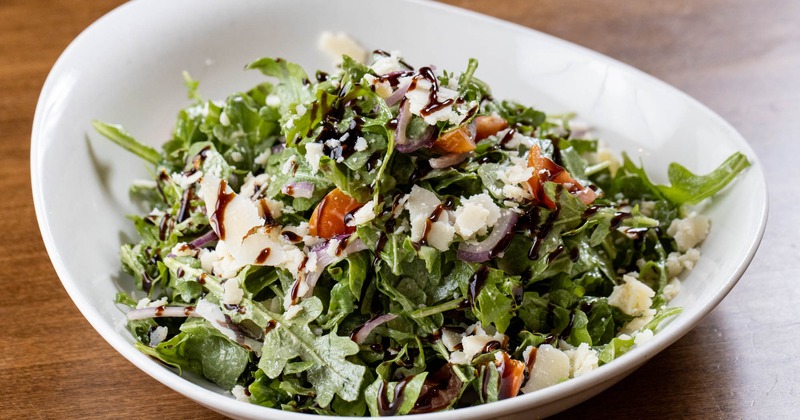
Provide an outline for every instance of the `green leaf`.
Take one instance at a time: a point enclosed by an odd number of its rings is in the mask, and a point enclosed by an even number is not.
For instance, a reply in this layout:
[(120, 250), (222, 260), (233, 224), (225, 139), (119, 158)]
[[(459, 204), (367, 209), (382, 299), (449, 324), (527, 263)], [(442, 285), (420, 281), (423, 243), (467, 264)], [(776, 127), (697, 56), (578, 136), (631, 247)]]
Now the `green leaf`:
[[(408, 381), (409, 377), (403, 382), (390, 382), (386, 383), (380, 377), (365, 390), (365, 400), (372, 416), (380, 416), (382, 415), (378, 408), (379, 391), (383, 388), (384, 396), (390, 404), (394, 402), (396, 397), (400, 399), (400, 405), (394, 412), (395, 415), (401, 415), (408, 414), (411, 410), (419, 397), (420, 392), (427, 376), (427, 372), (422, 373), (414, 376)], [(402, 389), (398, 389), (401, 385)]]
[(172, 338), (153, 347), (146, 346), (140, 343), (136, 343), (136, 347), (142, 352), (158, 359), (167, 364), (200, 374), (227, 390), (231, 389), (235, 384), (247, 365), (249, 358), (249, 352), (223, 335), (206, 321), (201, 319), (187, 321), (181, 325), (181, 333)]
[(353, 401), (357, 399), (366, 367), (349, 362), (346, 357), (359, 353), (358, 345), (347, 337), (341, 337), (332, 333), (318, 337), (311, 330), (308, 324), (321, 314), (323, 308), (322, 303), (318, 298), (312, 297), (302, 301), (299, 305), (303, 308), (295, 317), (289, 319), (277, 314), (272, 314), (277, 321), (277, 326), (265, 336), (259, 367), (270, 377), (277, 377), (284, 369), (289, 360), (299, 357), (303, 360), (315, 363), (305, 371), (316, 392), (316, 402), (323, 407), (328, 406), (335, 394), (348, 401)]
[(750, 165), (747, 157), (740, 152), (736, 152), (727, 158), (722, 164), (709, 174), (703, 175), (696, 175), (683, 166), (677, 163), (671, 163), (668, 169), (668, 175), (671, 186), (658, 186), (658, 188), (665, 197), (677, 204), (695, 204), (715, 194), (732, 181), (736, 176)]
[(93, 119), (92, 124), (96, 131), (118, 145), (147, 161), (153, 164), (158, 164), (161, 160), (161, 155), (154, 149), (139, 142), (135, 139), (119, 125), (112, 125)]

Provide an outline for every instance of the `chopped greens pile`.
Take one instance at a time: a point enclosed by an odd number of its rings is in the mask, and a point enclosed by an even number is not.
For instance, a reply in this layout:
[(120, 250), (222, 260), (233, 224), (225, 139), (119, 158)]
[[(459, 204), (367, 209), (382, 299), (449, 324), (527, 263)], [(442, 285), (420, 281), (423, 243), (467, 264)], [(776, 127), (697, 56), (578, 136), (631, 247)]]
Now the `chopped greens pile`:
[(140, 143), (119, 126), (94, 121), (97, 131), (145, 160), (153, 169), (154, 180), (134, 183), (130, 194), (153, 210), (147, 214), (129, 216), (142, 240), (121, 246), (121, 263), (140, 291), (118, 294), (116, 302), (129, 306), (128, 326), (142, 352), (178, 369), (201, 374), (243, 401), (291, 411), (351, 416), (423, 413), (491, 402), (534, 391), (589, 372), (648, 340), (661, 322), (680, 311), (666, 305), (680, 290), (679, 273), (693, 268), (710, 225), (708, 219), (688, 209), (722, 189), (750, 164), (737, 152), (708, 175), (696, 175), (675, 162), (669, 168), (670, 186), (657, 185), (624, 153), (620, 162), (570, 116), (550, 116), (520, 103), (493, 98), (486, 83), (474, 77), (478, 62), (471, 59), (464, 73), (439, 72), (432, 67), (413, 68), (395, 53), (376, 51), (369, 66), (344, 56), (339, 73), (309, 75), (299, 66), (281, 59), (263, 58), (248, 65), (271, 79), (221, 102), (201, 99), (197, 83), (185, 74), (192, 105), (180, 111), (172, 138), (158, 151)]

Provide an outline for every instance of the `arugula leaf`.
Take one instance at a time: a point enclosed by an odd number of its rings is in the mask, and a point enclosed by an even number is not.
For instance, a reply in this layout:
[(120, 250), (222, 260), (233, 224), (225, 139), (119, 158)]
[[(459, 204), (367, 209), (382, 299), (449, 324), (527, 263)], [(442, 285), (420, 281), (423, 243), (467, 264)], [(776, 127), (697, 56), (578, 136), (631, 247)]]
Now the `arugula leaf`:
[(278, 322), (277, 326), (265, 336), (261, 359), (258, 366), (267, 376), (274, 378), (281, 374), (289, 360), (299, 357), (315, 364), (306, 371), (317, 394), (315, 400), (322, 407), (328, 406), (335, 394), (348, 401), (353, 401), (358, 398), (362, 380), (365, 373), (365, 367), (350, 362), (345, 358), (358, 353), (358, 345), (348, 338), (338, 336), (333, 333), (317, 337), (308, 325), (322, 313), (323, 304), (316, 296), (301, 301), (302, 312), (290, 319), (273, 313)]
[(161, 160), (161, 154), (154, 149), (139, 142), (128, 133), (122, 126), (109, 124), (93, 119), (92, 124), (96, 131), (118, 145), (131, 152), (143, 159), (153, 164), (158, 164)]
[(671, 186), (659, 186), (658, 188), (666, 198), (678, 204), (695, 204), (717, 193), (734, 179), (743, 170), (750, 166), (748, 159), (741, 152), (736, 152), (727, 158), (722, 164), (709, 174), (703, 175), (696, 175), (678, 163), (670, 163), (668, 170), (668, 175)]
[(169, 340), (161, 343), (154, 347), (150, 347), (140, 343), (136, 343), (136, 347), (141, 351), (167, 364), (203, 375), (225, 389), (231, 389), (246, 367), (249, 359), (248, 351), (228, 339), (206, 321), (201, 319), (193, 319), (185, 322), (181, 326), (181, 333)]

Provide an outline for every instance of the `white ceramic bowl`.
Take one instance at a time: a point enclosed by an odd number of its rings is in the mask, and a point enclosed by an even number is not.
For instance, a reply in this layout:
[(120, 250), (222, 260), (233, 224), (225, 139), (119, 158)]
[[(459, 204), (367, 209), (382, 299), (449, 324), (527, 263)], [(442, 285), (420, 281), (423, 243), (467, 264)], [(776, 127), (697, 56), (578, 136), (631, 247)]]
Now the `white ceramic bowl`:
[(613, 147), (638, 155), (658, 181), (664, 181), (668, 162), (679, 161), (696, 172), (709, 172), (733, 151), (743, 151), (754, 165), (727, 190), (715, 198), (708, 211), (714, 227), (702, 247), (703, 259), (685, 280), (680, 296), (673, 302), (686, 310), (650, 342), (588, 375), (527, 395), (484, 406), (424, 415), (424, 419), (469, 419), (523, 414), (525, 418), (549, 415), (584, 400), (609, 387), (689, 331), (721, 301), (743, 273), (758, 246), (766, 221), (766, 187), (762, 169), (749, 145), (731, 126), (698, 102), (662, 82), (607, 57), (541, 33), (463, 10), (424, 1), (368, 0), (323, 1), (209, 0), (143, 0), (127, 3), (90, 26), (65, 51), (52, 70), (41, 93), (33, 125), (31, 159), (33, 195), (42, 236), (56, 270), (70, 296), (89, 322), (117, 351), (148, 374), (178, 392), (218, 412), (241, 418), (308, 419), (308, 415), (281, 412), (236, 401), (214, 386), (198, 378), (181, 377), (133, 349), (131, 336), (122, 326), (124, 315), (112, 302), (116, 291), (133, 287), (119, 272), (118, 247), (136, 236), (124, 214), (141, 211), (128, 198), (127, 189), (133, 179), (148, 177), (143, 162), (92, 132), (91, 119), (122, 123), (139, 139), (156, 147), (169, 136), (177, 110), (188, 104), (180, 73), (185, 69), (200, 81), (203, 96), (220, 99), (238, 89), (246, 89), (263, 79), (257, 72), (243, 72), (244, 65), (261, 56), (279, 56), (312, 68), (330, 69), (330, 59), (316, 49), (320, 31), (345, 31), (368, 47), (403, 51), (409, 62), (420, 65), (434, 63), (441, 69), (462, 70), (470, 56), (481, 60), (477, 76), (491, 84), (496, 96), (516, 99), (550, 112), (574, 111), (597, 128), (597, 133)]

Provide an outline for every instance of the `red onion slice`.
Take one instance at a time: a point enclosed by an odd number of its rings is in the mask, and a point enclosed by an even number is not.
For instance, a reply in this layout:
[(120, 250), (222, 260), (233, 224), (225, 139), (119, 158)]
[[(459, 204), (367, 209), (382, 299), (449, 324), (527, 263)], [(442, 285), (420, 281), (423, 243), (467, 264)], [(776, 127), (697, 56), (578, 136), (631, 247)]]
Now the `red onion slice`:
[(390, 107), (394, 105), (400, 101), (405, 95), (408, 90), (410, 83), (406, 83), (402, 86), (398, 87), (390, 96), (385, 99), (386, 104)]
[(457, 254), (459, 259), (469, 262), (484, 262), (497, 256), (506, 250), (510, 244), (517, 222), (519, 218), (519, 214), (510, 210), (503, 209), (500, 218), (487, 238), (476, 244), (472, 244), (462, 243), (459, 247)]
[[(350, 235), (341, 235), (309, 249), (316, 255), (316, 270), (309, 272), (306, 276), (304, 280), (309, 290), (302, 297), (306, 297), (311, 295), (316, 284), (326, 267), (334, 262), (344, 258), (351, 254), (368, 249), (359, 237), (347, 243), (343, 250), (339, 245), (344, 241), (348, 241)], [(334, 239), (339, 241), (335, 242)]]
[(402, 100), (397, 119), (398, 123), (395, 133), (395, 140), (396, 149), (402, 153), (410, 153), (422, 148), (429, 148), (435, 140), (436, 127), (430, 125), (425, 133), (419, 138), (413, 139), (408, 138), (406, 132), (412, 115), (409, 109), (410, 105), (408, 100)]
[(206, 245), (210, 243), (219, 239), (215, 231), (213, 229), (208, 232), (202, 235), (194, 240), (189, 244), (192, 248), (197, 249), (201, 248)]
[(281, 192), (286, 195), (297, 198), (311, 198), (313, 194), (315, 187), (313, 183), (305, 181), (296, 181), (294, 182), (289, 182), (281, 187)]
[(353, 330), (353, 331), (350, 335), (351, 340), (358, 344), (361, 344), (375, 328), (398, 317), (394, 314), (385, 314), (374, 317), (362, 325)]
[(196, 314), (194, 306), (159, 306), (157, 307), (148, 307), (132, 310), (127, 313), (126, 316), (128, 320), (140, 320), (153, 318), (170, 317), (180, 318), (181, 317), (200, 317)]
[(466, 160), (470, 153), (471, 152), (456, 154), (450, 154), (435, 158), (431, 158), (429, 161), (431, 168), (436, 169), (443, 169), (451, 167), (459, 164)]

